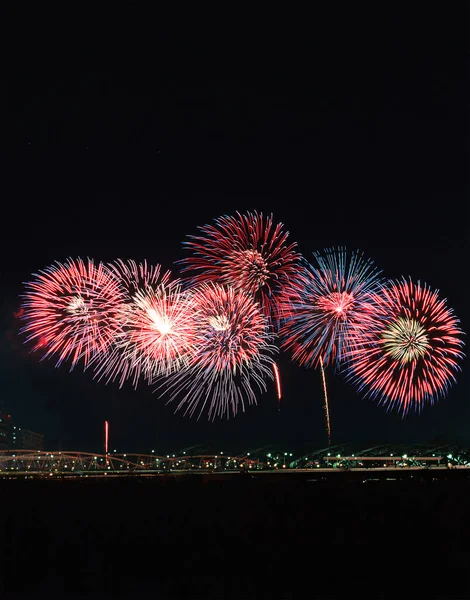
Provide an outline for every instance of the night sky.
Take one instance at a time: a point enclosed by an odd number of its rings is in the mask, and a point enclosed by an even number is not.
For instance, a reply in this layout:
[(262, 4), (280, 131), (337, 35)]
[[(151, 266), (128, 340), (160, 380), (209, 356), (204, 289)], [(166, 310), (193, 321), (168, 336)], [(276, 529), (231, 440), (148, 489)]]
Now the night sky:
[[(108, 33), (103, 40), (98, 28), (85, 39), (64, 29), (57, 43), (17, 45), (11, 61), (0, 77), (3, 89), (2, 184), (0, 403), (22, 427), (45, 432), (47, 448), (100, 450), (103, 420), (110, 422), (110, 446), (120, 451), (169, 450), (204, 442), (227, 447), (246, 448), (272, 442), (326, 444), (320, 372), (296, 367), (284, 353), (279, 360), (284, 394), (280, 415), (273, 383), (257, 404), (230, 421), (197, 421), (174, 412), (143, 383), (137, 390), (94, 382), (91, 373), (54, 367), (53, 360), (39, 362), (18, 336), (19, 321), (14, 315), (19, 309), (22, 283), (55, 260), (81, 256), (105, 261), (130, 258), (162, 264), (166, 269), (183, 256), (182, 241), (219, 215), (248, 210), (267, 212), (283, 223), (304, 256), (334, 244), (362, 250), (390, 277), (411, 276), (439, 289), (460, 318), (464, 332), (469, 330), (468, 296), (469, 205), (468, 198), (468, 66), (452, 19), (438, 15), (386, 15), (371, 29), (358, 14), (317, 22), (303, 32), (270, 30), (260, 37), (255, 25), (243, 35), (222, 28), (201, 36), (183, 27), (147, 35)], [(470, 443), (469, 362), (465, 359), (456, 385), (445, 400), (405, 419), (359, 396), (351, 386), (329, 370), (328, 375), (333, 442), (419, 442), (437, 439)]]

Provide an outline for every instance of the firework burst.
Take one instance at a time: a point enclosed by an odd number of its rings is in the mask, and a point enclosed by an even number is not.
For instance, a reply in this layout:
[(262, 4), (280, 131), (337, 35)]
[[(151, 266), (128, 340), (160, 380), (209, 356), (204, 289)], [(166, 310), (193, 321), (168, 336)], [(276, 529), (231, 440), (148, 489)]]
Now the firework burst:
[(362, 332), (366, 330), (373, 315), (371, 304), (371, 295), (380, 285), (379, 271), (371, 260), (364, 258), (362, 253), (357, 252), (350, 254), (343, 248), (325, 250), (324, 254), (314, 253), (315, 265), (305, 262), (304, 267), (290, 285), (283, 297), (280, 306), (282, 325), (280, 332), (283, 347), (291, 351), (293, 359), (303, 365), (311, 367), (326, 366), (334, 362), (339, 363), (344, 359), (349, 348), (358, 344)]
[(363, 337), (362, 347), (352, 348), (349, 353), (350, 362), (347, 375), (366, 396), (377, 399), (389, 408), (395, 408), (404, 415), (412, 408), (420, 412), (424, 404), (430, 404), (446, 395), (450, 386), (455, 380), (455, 372), (460, 370), (459, 361), (464, 356), (462, 351), (463, 343), (461, 339), (462, 331), (452, 309), (448, 308), (445, 299), (441, 299), (437, 290), (433, 291), (425, 284), (403, 279), (386, 283), (375, 296), (376, 316), (371, 326)]
[(256, 396), (254, 388), (262, 392), (266, 390), (265, 379), (272, 379), (273, 358), (276, 348), (272, 345), (273, 335), (270, 331), (268, 323), (259, 306), (248, 293), (219, 285), (209, 283), (197, 286), (192, 293), (192, 300), (196, 303), (197, 324), (194, 340), (194, 347), (190, 364), (165, 382), (165, 393), (170, 393), (170, 400), (179, 400), (177, 411), (185, 406), (185, 414), (192, 416), (199, 409), (199, 417), (207, 406), (209, 418), (235, 416), (239, 410), (245, 411), (245, 404), (256, 404)]
[(325, 404), (324, 405), (328, 443), (331, 443), (330, 415), (325, 373), (325, 367), (334, 362), (338, 365), (344, 359), (349, 348), (356, 347), (372, 317), (371, 294), (379, 285), (379, 272), (371, 260), (365, 259), (362, 253), (356, 252), (349, 255), (345, 248), (331, 248), (325, 250), (323, 254), (317, 252), (313, 254), (315, 261), (314, 265), (305, 261), (303, 268), (293, 280), (283, 297), (279, 307), (282, 320), (280, 332), (282, 347), (291, 350), (293, 359), (300, 364), (311, 367), (320, 367), (321, 371)]
[(284, 231), (282, 223), (275, 224), (272, 217), (264, 217), (262, 213), (248, 212), (244, 214), (237, 213), (233, 216), (223, 216), (216, 219), (213, 225), (200, 226), (201, 236), (190, 236), (190, 241), (185, 242), (185, 247), (193, 252), (191, 256), (179, 261), (183, 272), (189, 271), (194, 273), (191, 279), (191, 283), (211, 282), (232, 287), (236, 290), (251, 294), (260, 304), (265, 315), (275, 322), (277, 317), (277, 303), (284, 290), (289, 284), (290, 278), (295, 275), (301, 256), (295, 251), (296, 243), (287, 243), (288, 233)]
[(162, 274), (160, 265), (148, 266), (146, 262), (138, 264), (133, 261), (118, 261), (109, 266), (126, 291), (126, 298), (119, 310), (120, 329), (108, 351), (96, 358), (95, 378), (110, 381), (119, 380), (120, 386), (128, 379), (132, 379), (135, 388), (142, 377), (150, 384), (157, 378), (178, 370), (187, 359), (192, 348), (195, 323), (194, 303), (189, 294), (183, 291), (178, 281), (172, 281), (169, 270)]
[(81, 358), (85, 368), (98, 355), (108, 350), (119, 327), (119, 310), (125, 295), (118, 281), (106, 266), (101, 263), (97, 265), (90, 259), (86, 261), (79, 259), (69, 259), (63, 264), (58, 262), (35, 275), (35, 279), (25, 284), (26, 292), (23, 296), (23, 319), (27, 322), (21, 331), (27, 335), (26, 341), (34, 343), (33, 350), (42, 350), (44, 359), (55, 355), (57, 359), (56, 367), (67, 359), (71, 358), (71, 370)]

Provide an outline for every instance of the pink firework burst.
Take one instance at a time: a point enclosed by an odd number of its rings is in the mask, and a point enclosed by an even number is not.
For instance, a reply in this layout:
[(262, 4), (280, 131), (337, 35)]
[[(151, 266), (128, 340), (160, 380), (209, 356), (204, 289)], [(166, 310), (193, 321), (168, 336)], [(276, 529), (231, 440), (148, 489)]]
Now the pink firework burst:
[(165, 382), (166, 390), (171, 396), (170, 400), (179, 399), (178, 410), (185, 406), (185, 413), (192, 415), (199, 408), (199, 416), (207, 406), (209, 418), (235, 416), (239, 410), (245, 410), (245, 404), (256, 404), (256, 396), (254, 387), (261, 391), (266, 390), (265, 379), (272, 379), (273, 358), (276, 348), (272, 345), (273, 335), (270, 331), (267, 319), (249, 293), (210, 283), (197, 286), (192, 292), (192, 298), (196, 306), (197, 323), (194, 341), (194, 348), (189, 365)]
[(275, 224), (272, 216), (264, 217), (262, 213), (248, 212), (244, 214), (237, 213), (233, 216), (222, 216), (216, 219), (213, 225), (200, 226), (201, 235), (190, 237), (190, 241), (184, 243), (185, 247), (193, 252), (191, 256), (180, 261), (183, 272), (193, 272), (192, 283), (211, 282), (229, 286), (238, 291), (243, 291), (252, 295), (260, 304), (265, 315), (275, 322), (277, 318), (277, 303), (284, 290), (289, 284), (290, 278), (295, 275), (301, 256), (295, 251), (296, 243), (288, 243), (288, 232), (284, 231), (282, 223)]
[(119, 312), (125, 296), (119, 282), (102, 262), (97, 265), (90, 259), (85, 260), (69, 258), (64, 264), (58, 262), (35, 275), (35, 279), (27, 283), (22, 305), (24, 312), (22, 316), (26, 323), (21, 331), (27, 335), (27, 342), (34, 342), (34, 349), (43, 351), (43, 358), (58, 356), (56, 366), (71, 358), (71, 370), (81, 358), (85, 368), (98, 355), (106, 351), (112, 343), (119, 327)]
[(375, 398), (390, 408), (396, 407), (404, 416), (412, 407), (419, 412), (425, 403), (431, 404), (446, 395), (450, 386), (455, 380), (455, 372), (460, 370), (459, 361), (463, 356), (462, 331), (452, 309), (447, 307), (446, 300), (439, 297), (438, 291), (432, 291), (427, 285), (402, 279), (398, 281), (391, 281), (382, 287), (380, 293), (375, 294), (376, 319), (363, 337), (362, 347), (351, 349), (349, 356), (350, 362), (347, 375), (366, 396)]
[(149, 267), (146, 262), (138, 264), (133, 261), (119, 261), (110, 266), (126, 291), (126, 298), (119, 309), (120, 329), (108, 351), (97, 357), (95, 378), (104, 379), (108, 382), (118, 379), (121, 387), (127, 379), (132, 378), (135, 388), (141, 377), (151, 383), (157, 378), (179, 369), (188, 359), (193, 346), (195, 323), (194, 303), (189, 294), (183, 291), (178, 281), (171, 281), (171, 275), (169, 271), (162, 274), (159, 265)]

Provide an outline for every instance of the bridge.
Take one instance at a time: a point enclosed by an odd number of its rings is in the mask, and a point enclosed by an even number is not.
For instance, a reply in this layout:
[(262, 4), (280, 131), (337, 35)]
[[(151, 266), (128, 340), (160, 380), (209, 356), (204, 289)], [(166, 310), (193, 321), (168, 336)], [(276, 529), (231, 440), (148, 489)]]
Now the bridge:
[(41, 474), (77, 476), (82, 475), (103, 475), (160, 474), (178, 471), (213, 471), (249, 469), (262, 469), (266, 466), (257, 459), (251, 459), (249, 455), (242, 455), (235, 457), (212, 454), (207, 454), (185, 455), (187, 454), (161, 456), (154, 454), (118, 453), (98, 454), (85, 452), (67, 451), (9, 450), (0, 452), (0, 475), (36, 475)]
[(470, 468), (470, 449), (453, 446), (397, 445), (383, 445), (353, 450), (352, 445), (345, 444), (312, 450), (304, 453), (287, 452), (275, 446), (264, 446), (228, 456), (224, 452), (210, 453), (202, 446), (188, 448), (174, 454), (160, 455), (154, 453), (110, 453), (102, 454), (74, 451), (6, 450), (0, 452), (0, 477), (98, 476), (155, 475), (169, 473), (179, 473), (266, 472), (279, 471), (283, 472), (361, 470), (379, 469)]

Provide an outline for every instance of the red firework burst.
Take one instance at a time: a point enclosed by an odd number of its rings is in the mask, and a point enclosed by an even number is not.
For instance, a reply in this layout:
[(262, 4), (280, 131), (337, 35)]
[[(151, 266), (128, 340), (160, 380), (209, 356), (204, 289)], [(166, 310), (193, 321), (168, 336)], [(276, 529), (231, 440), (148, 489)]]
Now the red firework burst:
[(27, 322), (21, 331), (27, 335), (27, 341), (34, 341), (34, 350), (42, 349), (44, 359), (53, 355), (58, 356), (57, 367), (66, 359), (71, 359), (71, 370), (81, 358), (85, 368), (95, 356), (107, 350), (112, 343), (119, 326), (119, 312), (125, 296), (119, 282), (102, 262), (97, 265), (90, 259), (85, 262), (79, 258), (67, 260), (64, 264), (58, 262), (35, 275), (35, 279), (25, 284), (27, 292), (23, 295), (22, 318)]
[(108, 351), (97, 357), (95, 378), (104, 379), (108, 382), (119, 379), (121, 387), (128, 378), (133, 378), (133, 385), (136, 387), (141, 376), (150, 383), (160, 376), (168, 374), (180, 368), (188, 358), (193, 345), (195, 325), (194, 303), (189, 294), (183, 292), (178, 281), (170, 281), (171, 275), (169, 271), (161, 275), (160, 265), (149, 267), (146, 262), (138, 264), (133, 261), (123, 261), (119, 260), (110, 266), (126, 291), (126, 298), (119, 311), (120, 329)]
[(391, 281), (381, 289), (380, 293), (375, 295), (376, 318), (373, 325), (363, 337), (362, 347), (353, 349), (349, 352), (350, 363), (347, 375), (365, 395), (376, 399), (390, 408), (396, 407), (404, 416), (411, 407), (419, 411), (425, 403), (433, 404), (435, 400), (444, 397), (455, 378), (454, 373), (459, 370), (459, 360), (464, 356), (462, 350), (463, 342), (460, 338), (462, 331), (452, 309), (447, 307), (446, 300), (440, 298), (437, 291), (433, 291), (425, 284), (404, 280)]
[(276, 350), (272, 345), (273, 335), (270, 331), (266, 317), (262, 313), (259, 306), (249, 294), (214, 284), (201, 284), (191, 294), (196, 307), (197, 323), (194, 339), (194, 348), (189, 365), (167, 382), (172, 399), (181, 398), (177, 410), (184, 406), (191, 416), (198, 407), (200, 415), (207, 404), (209, 409), (209, 418), (235, 415), (241, 407), (243, 411), (246, 403), (251, 404), (256, 403), (256, 396), (252, 386), (254, 383), (260, 390), (265, 391), (265, 378), (272, 379), (273, 355)]
[(245, 214), (236, 213), (236, 216), (223, 216), (216, 219), (213, 225), (206, 225), (199, 228), (203, 235), (190, 237), (191, 241), (185, 242), (186, 248), (192, 251), (193, 255), (178, 262), (182, 265), (183, 272), (190, 271), (194, 272), (191, 283), (212, 282), (232, 287), (238, 291), (243, 291), (253, 295), (260, 304), (265, 315), (273, 320), (277, 318), (277, 302), (296, 270), (301, 256), (295, 251), (296, 243), (287, 243), (288, 233), (284, 231), (282, 223), (275, 224), (272, 216), (264, 217), (262, 213), (249, 212)]

